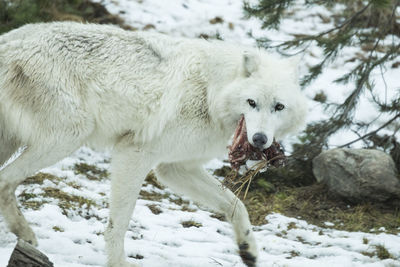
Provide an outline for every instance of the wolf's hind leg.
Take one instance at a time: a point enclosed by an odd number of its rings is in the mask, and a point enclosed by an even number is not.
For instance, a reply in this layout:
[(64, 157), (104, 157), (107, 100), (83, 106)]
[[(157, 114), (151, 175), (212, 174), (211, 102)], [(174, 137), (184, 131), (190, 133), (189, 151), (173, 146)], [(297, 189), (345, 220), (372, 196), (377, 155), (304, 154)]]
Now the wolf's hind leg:
[(228, 220), (232, 223), (235, 233), (240, 255), (247, 266), (256, 266), (256, 260), (258, 253), (256, 244), (249, 219), (247, 211), (243, 203), (228, 189), (223, 187), (222, 184), (209, 174), (197, 163), (184, 162), (186, 163), (181, 163), (161, 164), (156, 167), (156, 175), (162, 183), (177, 193), (183, 194), (215, 211), (225, 214)]
[(20, 238), (36, 246), (37, 245), (37, 241), (33, 232), (17, 205), (15, 190), (19, 184), (25, 180), (27, 176), (31, 175), (42, 168), (47, 167), (57, 162), (75, 151), (81, 145), (69, 146), (64, 146), (47, 144), (46, 147), (40, 146), (30, 146), (14, 161), (0, 171), (0, 212), (3, 216), (10, 230)]

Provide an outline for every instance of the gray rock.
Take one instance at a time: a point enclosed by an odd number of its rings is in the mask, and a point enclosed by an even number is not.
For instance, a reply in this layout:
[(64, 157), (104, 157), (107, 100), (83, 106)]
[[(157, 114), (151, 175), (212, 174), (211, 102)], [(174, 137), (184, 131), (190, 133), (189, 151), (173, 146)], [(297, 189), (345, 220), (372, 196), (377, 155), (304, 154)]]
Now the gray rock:
[(318, 182), (324, 183), (328, 186), (329, 190), (346, 199), (353, 202), (377, 201), (382, 202), (394, 197), (400, 198), (400, 182), (394, 162), (390, 156), (381, 151), (366, 149), (333, 149), (320, 153), (313, 161), (313, 172)]

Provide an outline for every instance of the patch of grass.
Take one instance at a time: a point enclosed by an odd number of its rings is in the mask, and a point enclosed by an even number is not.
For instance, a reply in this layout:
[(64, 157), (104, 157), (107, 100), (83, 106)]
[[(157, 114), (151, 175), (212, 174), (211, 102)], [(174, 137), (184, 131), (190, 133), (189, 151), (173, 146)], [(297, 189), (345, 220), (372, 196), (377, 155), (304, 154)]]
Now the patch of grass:
[(184, 204), (181, 209), (182, 211), (189, 212), (195, 212), (198, 210), (196, 209), (190, 208), (189, 205)]
[(321, 103), (325, 103), (327, 99), (327, 98), (326, 94), (322, 91), (321, 91), (317, 93), (316, 93), (313, 99), (313, 100)]
[(365, 256), (373, 258), (375, 256), (375, 252), (362, 251), (361, 254)]
[(162, 190), (166, 188), (160, 184), (157, 179), (154, 172), (152, 171), (150, 171), (146, 177), (145, 182), (148, 184), (150, 184), (157, 188), (161, 189)]
[(162, 194), (155, 192), (150, 192), (143, 190), (141, 190), (139, 196), (139, 198), (147, 200), (156, 201), (161, 201), (161, 200), (169, 197), (169, 194)]
[(214, 213), (216, 214), (211, 214), (210, 217), (217, 219), (221, 221), (227, 221), (225, 215), (220, 213)]
[[(174, 203), (179, 206), (183, 206), (181, 207), (187, 206), (191, 203), (190, 202), (179, 197), (177, 198), (173, 198), (169, 197), (169, 201)], [(187, 209), (189, 209), (188, 206)]]
[(31, 193), (27, 193), (25, 189), (21, 194), (18, 195), (18, 199), (20, 203), (23, 207), (28, 209), (39, 210), (42, 206), (43, 204), (47, 203), (47, 201), (39, 200), (31, 200), (38, 197), (40, 197), (40, 195), (35, 194)]
[(47, 197), (57, 199), (58, 201), (58, 205), (62, 210), (63, 215), (68, 215), (68, 211), (75, 210), (85, 207), (86, 209), (90, 209), (91, 206), (99, 206), (92, 200), (88, 199), (81, 196), (72, 195), (64, 192), (57, 188), (47, 187), (42, 189), (44, 192), (43, 197)]
[(307, 244), (309, 242), (306, 242), (304, 238), (300, 236), (296, 236), (296, 239), (300, 242), (304, 244)]
[(89, 0), (70, 0), (66, 1), (60, 0), (23, 0), (3, 1), (0, 1), (0, 34), (28, 23), (55, 21), (66, 21), (91, 22), (103, 24), (116, 24), (123, 28), (135, 30), (134, 28), (125, 24), (118, 16), (110, 14), (102, 4), (98, 3), (94, 3)]
[(43, 184), (44, 180), (49, 180), (57, 184), (58, 182), (62, 180), (62, 178), (56, 176), (48, 173), (46, 173), (40, 172), (36, 174), (25, 179), (23, 183), (21, 183), (25, 185), (32, 184), (39, 184), (39, 185)]
[(147, 205), (147, 206), (153, 214), (157, 215), (161, 213), (162, 213), (162, 211), (158, 205), (152, 204), (151, 205)]
[(98, 167), (97, 166), (84, 163), (78, 163), (80, 164), (75, 164), (73, 169), (74, 169), (75, 174), (81, 174), (85, 176), (90, 180), (99, 181), (108, 178), (109, 174), (107, 171)]
[(224, 20), (222, 17), (218, 16), (214, 18), (210, 20), (209, 19), (210, 24), (221, 24), (225, 21)]
[(38, 210), (45, 204), (49, 202), (47, 201), (21, 201), (22, 206), (25, 208), (34, 210)]
[(213, 175), (221, 177), (226, 177), (230, 176), (234, 174), (234, 172), (231, 168), (227, 166), (224, 166), (218, 169), (214, 170)]
[(400, 223), (400, 208), (394, 204), (388, 203), (367, 203), (355, 205), (350, 205), (339, 198), (330, 193), (324, 185), (314, 184), (310, 186), (292, 187), (281, 187), (278, 192), (266, 194), (264, 190), (253, 190), (249, 192), (244, 202), (248, 209), (251, 222), (255, 225), (260, 225), (265, 223), (264, 217), (273, 212), (280, 213), (290, 217), (300, 217), (308, 222), (325, 228), (324, 222), (329, 221), (336, 223), (332, 228), (341, 230), (369, 232), (370, 229), (375, 228), (385, 227), (387, 233), (400, 233), (398, 227)]
[(300, 252), (293, 250), (289, 252), (290, 256), (286, 258), (289, 259), (300, 256)]
[(64, 229), (58, 226), (53, 226), (53, 228), (52, 229), (56, 232), (64, 232)]
[(377, 257), (382, 260), (389, 259), (394, 259), (394, 256), (390, 254), (390, 252), (382, 245), (375, 245), (375, 252)]
[[(377, 257), (382, 260), (389, 259), (395, 259), (395, 257), (383, 246), (385, 245), (375, 245), (373, 246), (375, 250), (371, 252), (366, 251), (362, 251), (361, 254), (365, 256), (372, 257), (370, 258)], [(364, 244), (366, 244), (365, 242)]]
[(246, 206), (249, 214), (250, 220), (253, 225), (260, 225), (268, 223), (266, 222), (268, 221), (264, 218), (270, 213), (274, 211), (273, 210), (270, 201), (269, 203), (270, 196), (269, 196), (262, 192), (249, 192), (247, 198), (243, 201)]
[(194, 212), (196, 210), (189, 208), (189, 206), (190, 202), (179, 197), (172, 197), (169, 193), (165, 193), (161, 194), (153, 191), (152, 192), (144, 191), (146, 190), (141, 190), (139, 196), (140, 199), (142, 199), (154, 201), (159, 202), (165, 199), (169, 200), (170, 202), (174, 203), (179, 206), (181, 206), (181, 210), (184, 211)]
[(144, 258), (145, 257), (139, 254), (131, 255), (133, 254), (131, 254), (127, 256), (130, 258), (139, 259), (140, 260)]
[(185, 221), (181, 222), (182, 226), (185, 228), (193, 227), (197, 227), (198, 228), (204, 226), (200, 223), (196, 222), (192, 220), (187, 220), (189, 221)]
[(369, 242), (369, 240), (365, 237), (363, 237), (363, 244), (368, 244)]
[(33, 198), (35, 198), (39, 195), (32, 193), (27, 193), (25, 189), (21, 194), (19, 194), (20, 201), (25, 201), (25, 202)]
[(73, 182), (67, 182), (67, 185), (75, 189), (79, 189), (78, 190), (82, 188), (82, 186), (77, 184), (78, 183), (71, 181)]
[(296, 229), (298, 228), (296, 224), (297, 223), (291, 222), (290, 222), (287, 227), (287, 230)]

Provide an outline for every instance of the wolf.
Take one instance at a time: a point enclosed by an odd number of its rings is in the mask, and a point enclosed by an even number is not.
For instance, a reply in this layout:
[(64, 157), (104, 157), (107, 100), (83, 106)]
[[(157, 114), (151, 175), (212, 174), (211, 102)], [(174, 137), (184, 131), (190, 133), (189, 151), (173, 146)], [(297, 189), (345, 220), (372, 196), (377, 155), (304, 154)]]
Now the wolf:
[(275, 138), (279, 140), (294, 132), (303, 124), (306, 113), (306, 99), (298, 87), (298, 59), (279, 58), (260, 49), (222, 42), (197, 39), (175, 38), (157, 33), (126, 31), (114, 26), (63, 22), (48, 23), (29, 24), (0, 36), (0, 166), (21, 146), (27, 147), (23, 153), (0, 171), (0, 210), (10, 230), (23, 240), (37, 246), (35, 235), (17, 205), (15, 189), (28, 176), (63, 159), (83, 145), (112, 150), (110, 211), (108, 225), (104, 233), (107, 255), (107, 266), (138, 266), (126, 261), (124, 254), (124, 237), (142, 184), (147, 173), (153, 169), (159, 181), (177, 193), (185, 195), (215, 211), (225, 214), (233, 227), (240, 255), (247, 266), (257, 266), (257, 247), (245, 205), (202, 167), (210, 159), (224, 155), (240, 118), (244, 116), (249, 144), (261, 149), (268, 148)]

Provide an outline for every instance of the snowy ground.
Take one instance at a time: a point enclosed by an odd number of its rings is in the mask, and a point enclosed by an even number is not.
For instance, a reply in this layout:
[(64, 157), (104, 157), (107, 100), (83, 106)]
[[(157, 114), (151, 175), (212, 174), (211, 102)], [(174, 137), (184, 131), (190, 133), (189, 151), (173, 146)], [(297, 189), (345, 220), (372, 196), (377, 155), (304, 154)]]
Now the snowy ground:
[[(76, 173), (75, 165), (83, 162), (108, 171), (109, 165), (109, 158), (107, 154), (97, 153), (87, 148), (82, 148), (73, 155), (57, 164), (41, 171), (61, 178), (51, 178), (44, 180), (41, 186), (34, 184), (23, 185), (18, 188), (17, 194), (24, 207), (31, 203), (41, 203), (38, 210), (23, 208), (23, 212), (30, 222), (39, 240), (39, 249), (44, 252), (57, 267), (102, 266), (105, 260), (103, 233), (106, 224), (108, 211), (107, 204), (110, 183), (107, 178), (97, 179)], [(143, 187), (144, 192), (138, 202), (125, 239), (127, 256), (144, 267), (164, 267), (169, 265), (186, 267), (205, 266), (244, 266), (237, 254), (237, 248), (233, 241), (233, 233), (229, 224), (214, 217), (213, 213), (203, 210), (185, 198), (181, 199), (167, 189), (161, 190), (150, 183)], [(268, 224), (254, 228), (260, 251), (259, 266), (341, 266), (400, 266), (400, 236), (382, 233), (378, 234), (357, 232), (353, 233), (328, 229), (332, 224), (327, 222), (327, 228), (321, 228), (308, 224), (304, 221), (275, 214), (267, 215)], [(16, 243), (16, 237), (7, 231), (0, 218), (0, 266), (5, 266)], [(57, 189), (69, 194), (82, 197), (85, 203), (90, 202), (91, 206), (74, 204), (70, 207), (65, 208), (60, 198), (48, 196), (49, 189)], [(396, 259), (379, 260), (374, 254), (377, 245), (384, 245)], [(190, 222), (193, 226), (187, 228), (183, 227), (183, 222)], [(213, 168), (216, 163), (212, 162), (207, 166)]]
[[(76, 164), (85, 163), (107, 170), (109, 166), (109, 158), (107, 154), (95, 152), (83, 147), (72, 156), (53, 166), (41, 171), (56, 176), (44, 180), (42, 186), (27, 184), (19, 187), (17, 194), (23, 206), (23, 212), (31, 223), (39, 241), (39, 247), (57, 266), (101, 266), (105, 261), (104, 243), (102, 234), (106, 224), (108, 211), (109, 179), (92, 177), (76, 173)], [(131, 260), (147, 267), (181, 266), (185, 267), (204, 266), (244, 266), (238, 255), (231, 228), (227, 223), (216, 218), (214, 214), (198, 207), (187, 199), (178, 197), (167, 189), (162, 190), (151, 184), (145, 184), (125, 239), (127, 254)], [(253, 228), (260, 247), (259, 266), (341, 266), (400, 266), (400, 235), (338, 231), (331, 229), (332, 224), (327, 221), (325, 229), (308, 224), (304, 221), (275, 214), (267, 215), (268, 224)], [(153, 0), (107, 0), (102, 2), (113, 14), (119, 14), (129, 24), (139, 29), (147, 28), (177, 36), (197, 37), (202, 34), (212, 36), (219, 34), (225, 41), (254, 45), (255, 41), (249, 34), (256, 36), (267, 35), (277, 41), (287, 39), (290, 33), (301, 33), (324, 29), (332, 25), (322, 22), (318, 13), (329, 17), (329, 11), (322, 9), (312, 9), (284, 22), (282, 32), (261, 31), (259, 22), (253, 19), (249, 20), (243, 19), (242, 1), (226, 0), (171, 0), (167, 1)], [(341, 102), (348, 88), (330, 83), (340, 74), (351, 66), (340, 60), (305, 91), (311, 99), (317, 91), (329, 88), (327, 92), (329, 101)], [(5, 266), (16, 243), (16, 237), (8, 232), (0, 216), (0, 266)], [(370, 121), (378, 115), (365, 97), (361, 102), (364, 111), (356, 115), (356, 119)], [(399, 79), (395, 74), (395, 69), (387, 68), (385, 73), (388, 95), (394, 93)], [(326, 117), (318, 103), (310, 101), (310, 121)], [(306, 65), (316, 63), (321, 53), (318, 49), (311, 47), (304, 57)], [(392, 255), (394, 259), (380, 260), (376, 255), (377, 246), (384, 246)], [(332, 143), (349, 141), (356, 137), (349, 131), (333, 138)], [(61, 191), (76, 197), (68, 205), (55, 195)], [(220, 162), (214, 161), (207, 166), (211, 171)], [(190, 222), (196, 226), (184, 227), (182, 222)], [(377, 87), (384, 82), (377, 78)]]

